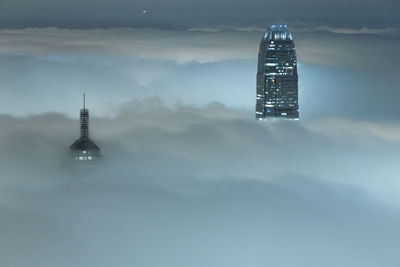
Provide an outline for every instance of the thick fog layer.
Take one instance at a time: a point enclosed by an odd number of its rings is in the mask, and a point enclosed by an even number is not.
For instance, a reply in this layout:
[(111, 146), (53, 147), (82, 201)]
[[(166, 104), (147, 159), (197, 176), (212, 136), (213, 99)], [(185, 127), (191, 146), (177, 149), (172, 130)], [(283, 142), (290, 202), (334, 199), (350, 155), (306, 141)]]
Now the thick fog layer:
[(6, 266), (182, 266), (258, 266), (267, 265), (292, 266), (395, 266), (399, 263), (398, 250), (400, 235), (398, 163), (396, 159), (400, 146), (400, 140), (396, 135), (400, 126), (371, 125), (350, 121), (313, 121), (306, 124), (287, 122), (260, 124), (246, 118), (247, 114), (215, 104), (200, 109), (182, 105), (171, 108), (165, 107), (160, 99), (149, 99), (144, 101), (128, 103), (114, 119), (96, 118), (92, 120), (93, 139), (102, 147), (103, 159), (95, 165), (88, 166), (70, 162), (67, 157), (68, 146), (77, 135), (77, 122), (59, 114), (50, 114), (21, 118), (1, 116), (0, 144), (1, 170), (0, 204), (1, 262)]
[[(398, 28), (357, 29), (305, 26), (293, 29), (299, 60), (300, 106), (300, 122), (280, 121), (257, 123), (254, 118), (256, 58), (262, 30), (257, 28), (193, 28), (184, 32), (148, 29), (70, 30), (46, 29), (0, 30), (0, 197), (0, 265), (21, 267), (176, 266), (259, 266), (396, 267), (400, 265), (400, 217), (399, 178), (400, 122), (398, 118), (398, 54), (392, 53), (399, 43)], [(94, 164), (79, 164), (68, 159), (68, 147), (79, 135), (78, 115), (83, 91), (87, 93), (91, 137), (102, 149), (102, 160)]]
[[(0, 112), (21, 115), (53, 111), (74, 116), (81, 105), (80, 96), (83, 91), (87, 92), (89, 106), (99, 115), (111, 115), (118, 105), (130, 100), (156, 96), (161, 97), (169, 103), (181, 102), (197, 106), (206, 105), (213, 101), (223, 103), (227, 106), (248, 110), (252, 118), (255, 101), (255, 78), (258, 49), (263, 30), (258, 28), (216, 29), (193, 29), (186, 31), (172, 31), (149, 29), (71, 30), (49, 29), (1, 30), (0, 35)], [(400, 54), (396, 52), (400, 43), (399, 29), (383, 29), (379, 31), (364, 29), (361, 33), (350, 29), (302, 26), (293, 28), (299, 63), (300, 113), (303, 120), (313, 117), (338, 117), (366, 120), (397, 120), (399, 95), (397, 74), (399, 70)]]

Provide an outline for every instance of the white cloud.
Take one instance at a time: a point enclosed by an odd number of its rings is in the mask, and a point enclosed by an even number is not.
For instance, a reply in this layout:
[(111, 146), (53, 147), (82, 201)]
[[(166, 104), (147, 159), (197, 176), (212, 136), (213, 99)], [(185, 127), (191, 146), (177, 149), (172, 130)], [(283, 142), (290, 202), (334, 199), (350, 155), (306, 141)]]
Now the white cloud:
[[(73, 114), (78, 107), (81, 91), (87, 91), (96, 114), (107, 115), (114, 104), (118, 105), (127, 99), (159, 96), (171, 102), (180, 101), (196, 105), (203, 105), (213, 101), (221, 102), (228, 106), (253, 109), (257, 56), (261, 33), (255, 29), (226, 30), (219, 32), (180, 31), (149, 29), (109, 29), (75, 30), (47, 28), (43, 29), (0, 30), (0, 39), (0, 112), (21, 115), (51, 111)], [(326, 98), (345, 101), (343, 113), (369, 116), (373, 113), (385, 117), (392, 114), (397, 96), (395, 74), (398, 60), (393, 53), (398, 45), (399, 40), (392, 36), (377, 39), (373, 36), (355, 35), (339, 36), (335, 34), (309, 32), (295, 33), (295, 39), (299, 63), (299, 81), (301, 93), (308, 97), (302, 100), (302, 114), (325, 114), (335, 108), (326, 103), (322, 106), (321, 99)], [(385, 87), (379, 86), (377, 76), (385, 80)], [(364, 101), (352, 101), (359, 94), (364, 97)], [(352, 94), (350, 98), (340, 98), (344, 94)], [(385, 103), (386, 109), (379, 108), (380, 103)], [(19, 102), (18, 108), (13, 102)], [(363, 70), (364, 76), (358, 74)]]
[[(258, 266), (263, 263), (288, 267), (302, 261), (312, 262), (316, 265), (352, 267), (362, 262), (363, 266), (374, 267), (396, 263), (400, 234), (398, 230), (400, 202), (398, 198), (397, 165), (398, 141), (384, 136), (393, 136), (399, 127), (386, 127), (375, 124), (333, 120), (329, 123), (317, 121), (295, 123), (291, 122), (257, 123), (243, 112), (215, 104), (201, 108), (186, 105), (166, 106), (161, 99), (150, 99), (125, 104), (115, 118), (91, 118), (91, 136), (102, 147), (103, 161), (91, 168), (69, 164), (65, 157), (68, 146), (78, 134), (78, 121), (56, 114), (45, 114), (20, 118), (5, 116), (0, 117), (0, 165), (1, 171), (0, 192), (0, 252), (2, 264), (23, 266), (98, 266), (103, 264), (117, 266), (135, 265), (146, 266), (184, 265), (197, 266), (220, 266), (227, 263), (231, 266)], [(379, 126), (385, 134), (374, 133)], [(336, 255), (327, 264), (332, 252)], [(346, 131), (337, 127), (346, 125)]]
[(338, 139), (345, 137), (352, 137), (355, 141), (359, 140), (366, 141), (365, 139), (379, 139), (383, 141), (391, 142), (396, 143), (400, 143), (400, 125), (391, 123), (382, 123), (345, 120), (346, 119), (328, 118), (324, 118), (324, 119), (313, 122), (306, 126), (313, 131)]
[(315, 31), (325, 31), (334, 33), (345, 34), (351, 34), (355, 35), (360, 34), (384, 35), (392, 35), (397, 34), (397, 36), (400, 32), (398, 28), (364, 28), (366, 27), (358, 28), (349, 28), (331, 27), (323, 25), (322, 26), (312, 27), (314, 28), (308, 30)]
[[(0, 264), (7, 266), (77, 266), (223, 266), (257, 266), (266, 265), (288, 267), (307, 262), (307, 266), (398, 266), (400, 187), (398, 179), (399, 124), (386, 120), (381, 123), (368, 120), (326, 118), (321, 110), (310, 110), (320, 114), (318, 119), (307, 117), (299, 122), (255, 123), (252, 112), (227, 107), (230, 97), (252, 109), (245, 99), (254, 99), (255, 60), (260, 35), (257, 29), (244, 29), (236, 32), (168, 31), (149, 29), (63, 30), (53, 29), (1, 30), (0, 47), (3, 59), (0, 65), (2, 97), (6, 112), (24, 116), (1, 115), (0, 123)], [(67, 156), (68, 147), (78, 135), (78, 121), (56, 113), (29, 115), (29, 105), (35, 105), (48, 112), (55, 104), (62, 113), (76, 114), (81, 105), (77, 99), (86, 87), (90, 92), (91, 126), (92, 137), (102, 149), (103, 160), (95, 169), (70, 165)], [(360, 66), (365, 62), (352, 62), (368, 54), (372, 65), (380, 65), (368, 46), (354, 55), (354, 45), (364, 41), (359, 39), (338, 40), (330, 35), (325, 39), (300, 35), (296, 42), (301, 61), (342, 67), (341, 63)], [(327, 79), (315, 79), (321, 72), (308, 72), (314, 91), (300, 78), (301, 89), (308, 97), (301, 104), (303, 109), (310, 108), (312, 100), (344, 110), (343, 94), (355, 105), (359, 103), (370, 87), (355, 85), (335, 73)], [(390, 88), (380, 88), (379, 95), (386, 91), (389, 98), (398, 99)], [(167, 100), (160, 98), (145, 98), (151, 95), (173, 96)], [(397, 45), (396, 40), (390, 39), (384, 46)], [(224, 103), (203, 104), (217, 99)], [(184, 104), (170, 105), (178, 99)], [(370, 97), (376, 104), (380, 99)]]
[(23, 54), (43, 56), (56, 54), (65, 55), (84, 53), (86, 57), (92, 53), (103, 52), (117, 56), (132, 58), (163, 60), (173, 60), (182, 63), (193, 61), (203, 63), (234, 59), (245, 59), (254, 58), (253, 51), (258, 45), (250, 39), (237, 36), (230, 36), (218, 35), (211, 39), (208, 34), (212, 34), (216, 31), (202, 33), (187, 31), (174, 31), (151, 29), (138, 29), (130, 28), (116, 29), (72, 30), (51, 28), (43, 29), (0, 30), (1, 41), (0, 46), (2, 52), (10, 54)]

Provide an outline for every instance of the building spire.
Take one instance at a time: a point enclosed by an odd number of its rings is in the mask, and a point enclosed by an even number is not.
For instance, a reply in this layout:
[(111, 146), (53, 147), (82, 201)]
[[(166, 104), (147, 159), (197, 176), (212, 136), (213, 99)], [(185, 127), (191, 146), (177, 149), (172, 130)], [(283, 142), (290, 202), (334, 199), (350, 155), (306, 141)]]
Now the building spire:
[(100, 149), (89, 137), (89, 111), (86, 107), (86, 95), (83, 91), (83, 107), (80, 111), (80, 138), (73, 143), (70, 147), (73, 154), (74, 160), (94, 160), (100, 157)]
[(85, 97), (85, 93), (83, 93), (83, 109), (81, 109), (80, 114), (80, 124), (81, 138), (89, 138), (89, 112), (86, 108)]

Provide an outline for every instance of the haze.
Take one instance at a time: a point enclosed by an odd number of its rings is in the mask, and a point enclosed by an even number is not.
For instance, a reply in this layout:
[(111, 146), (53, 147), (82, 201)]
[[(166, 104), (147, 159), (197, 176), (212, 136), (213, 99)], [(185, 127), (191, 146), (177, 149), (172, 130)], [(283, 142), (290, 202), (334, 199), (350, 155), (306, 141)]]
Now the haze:
[[(399, 181), (400, 121), (398, 117), (400, 44), (399, 2), (395, 1), (282, 1), (276, 4), (265, 1), (171, 1), (167, 3), (154, 0), (131, 3), (124, 1), (3, 1), (0, 7), (0, 265), (21, 267), (176, 266), (298, 266), (399, 267), (400, 215)], [(254, 118), (256, 61), (259, 43), (266, 24), (288, 23), (295, 42), (299, 64), (300, 122), (282, 121), (257, 123)], [(91, 137), (102, 148), (103, 160), (92, 167), (72, 165), (67, 157), (68, 147), (78, 136), (78, 120), (82, 92), (86, 92), (90, 118)]]

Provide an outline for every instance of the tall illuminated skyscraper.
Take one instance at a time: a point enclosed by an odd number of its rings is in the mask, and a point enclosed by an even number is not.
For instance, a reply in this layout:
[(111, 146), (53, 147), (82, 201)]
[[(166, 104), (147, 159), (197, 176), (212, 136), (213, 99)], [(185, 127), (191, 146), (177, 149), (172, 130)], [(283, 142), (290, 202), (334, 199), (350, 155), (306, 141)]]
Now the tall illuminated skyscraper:
[(286, 25), (272, 25), (265, 33), (261, 41), (258, 59), (256, 102), (256, 119), (261, 120), (278, 117), (298, 120), (299, 116), (298, 93), (298, 84), (297, 63), (295, 47), (292, 36)]

